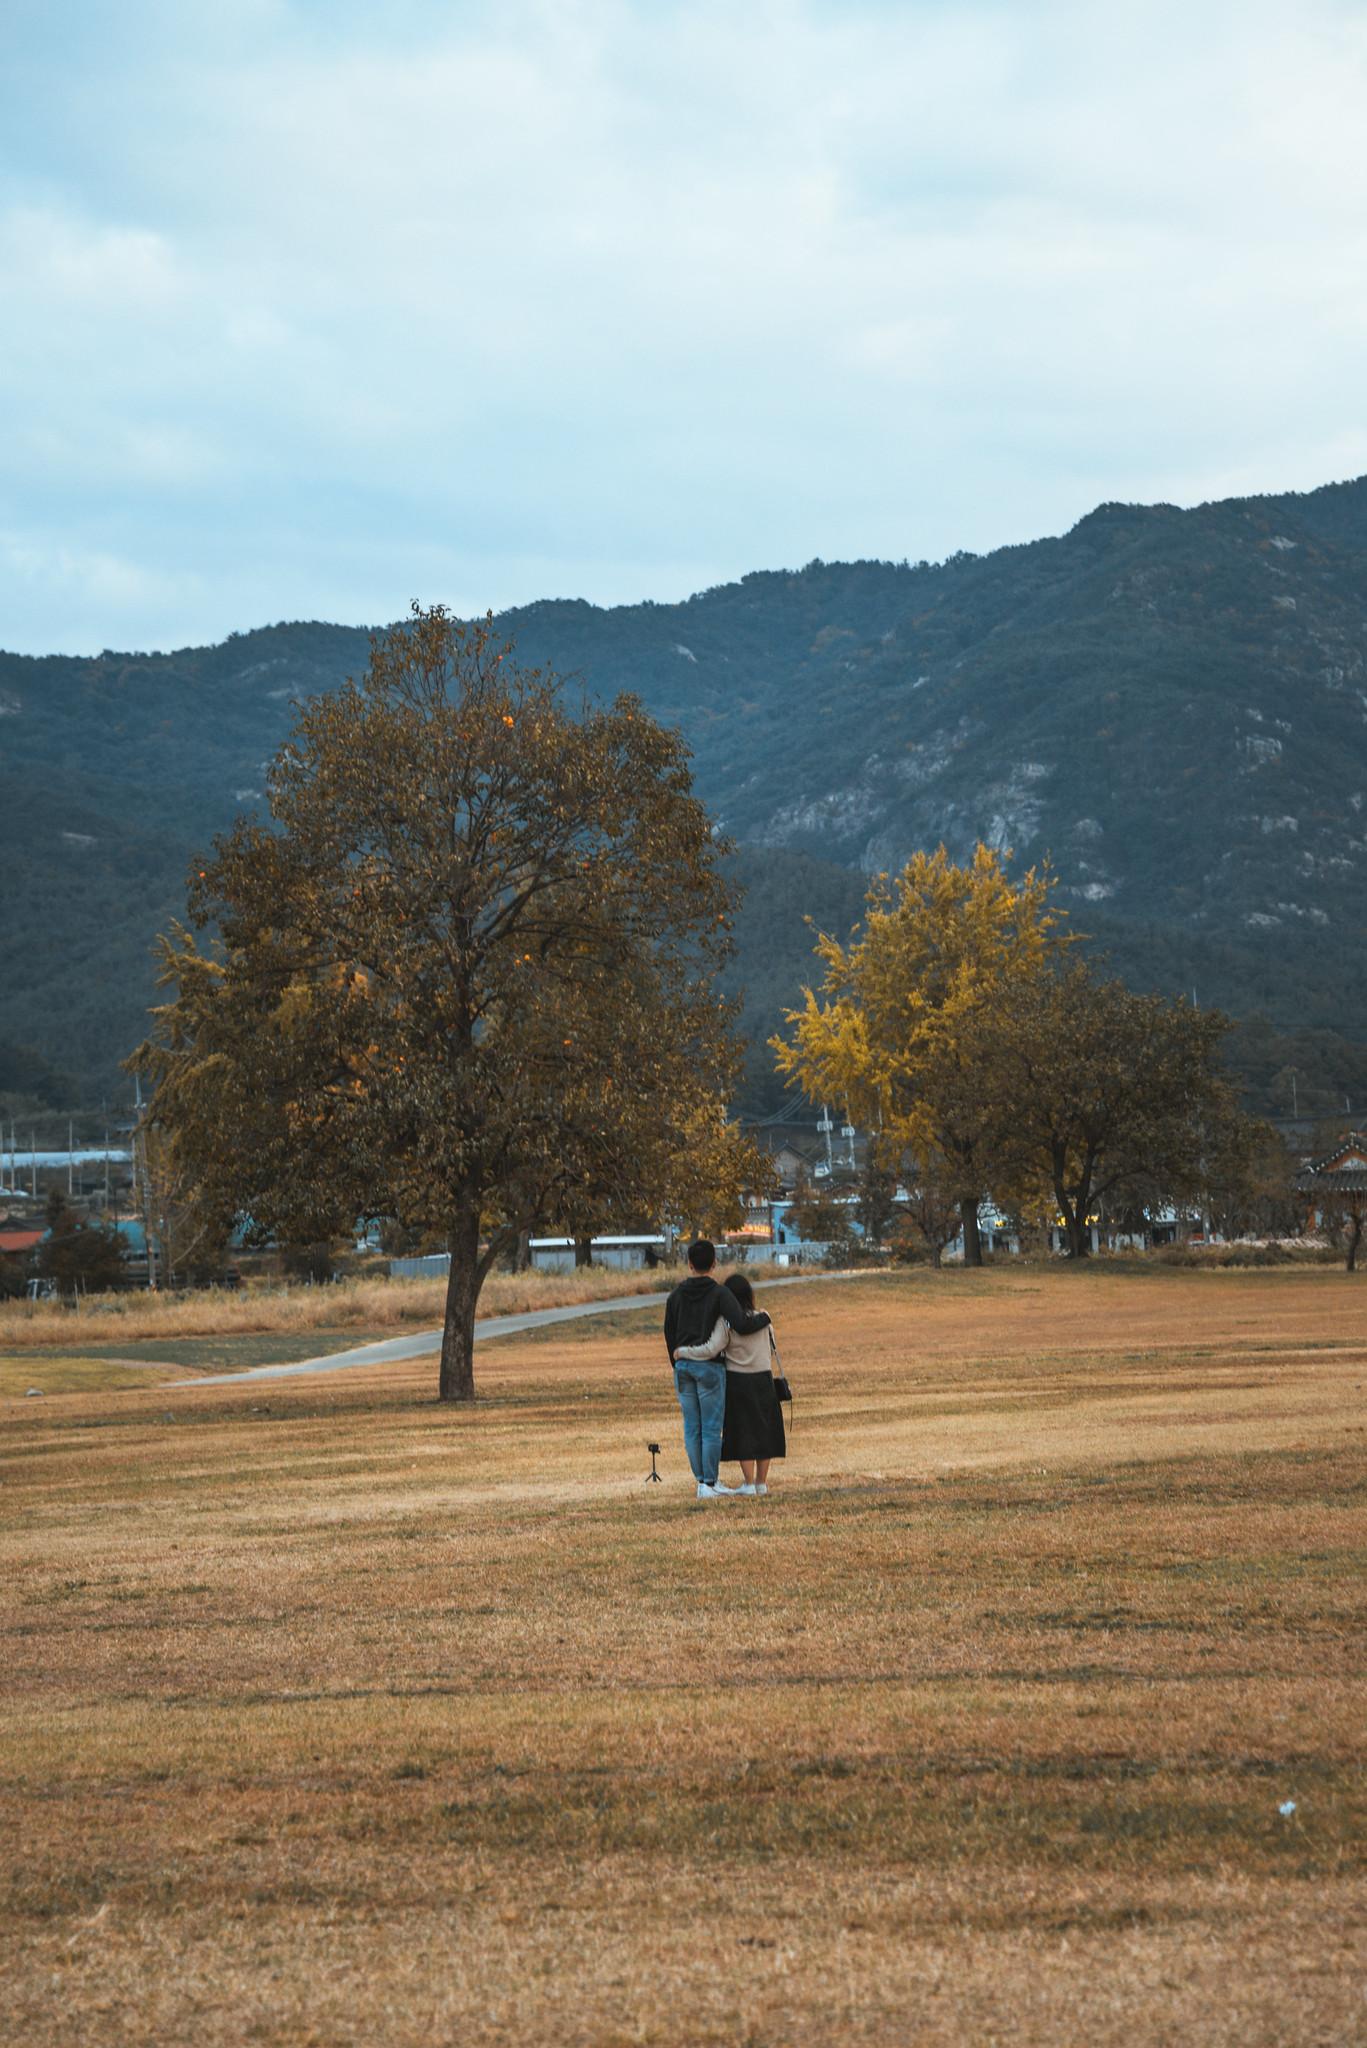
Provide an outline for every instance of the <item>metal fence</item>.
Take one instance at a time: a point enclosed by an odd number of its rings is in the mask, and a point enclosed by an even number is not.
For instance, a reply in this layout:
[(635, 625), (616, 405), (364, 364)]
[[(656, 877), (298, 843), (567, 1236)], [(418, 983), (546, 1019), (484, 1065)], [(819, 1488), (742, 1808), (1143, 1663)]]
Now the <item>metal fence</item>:
[(434, 1254), (390, 1259), (389, 1272), (391, 1278), (409, 1279), (446, 1277), (449, 1272), (450, 1262), (450, 1253)]

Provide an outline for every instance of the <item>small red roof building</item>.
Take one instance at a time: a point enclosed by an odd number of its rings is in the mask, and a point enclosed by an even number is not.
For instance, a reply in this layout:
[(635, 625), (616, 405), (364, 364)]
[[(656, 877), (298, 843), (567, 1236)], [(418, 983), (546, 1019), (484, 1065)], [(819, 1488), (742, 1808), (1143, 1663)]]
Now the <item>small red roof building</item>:
[(44, 1227), (31, 1228), (0, 1229), (0, 1254), (19, 1255), (29, 1252), (47, 1234)]

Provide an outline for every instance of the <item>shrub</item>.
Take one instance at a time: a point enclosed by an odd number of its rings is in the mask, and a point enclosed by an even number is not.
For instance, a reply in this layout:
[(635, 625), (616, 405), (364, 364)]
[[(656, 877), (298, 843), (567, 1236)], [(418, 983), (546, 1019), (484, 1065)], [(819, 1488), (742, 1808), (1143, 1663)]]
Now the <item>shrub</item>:
[(282, 1261), (286, 1274), (290, 1279), (319, 1284), (331, 1282), (337, 1273), (339, 1261), (331, 1244), (320, 1242), (315, 1244), (287, 1246), (282, 1250)]
[(853, 1267), (882, 1267), (888, 1265), (888, 1256), (882, 1248), (872, 1246), (862, 1238), (842, 1237), (828, 1241), (822, 1264), (833, 1269), (847, 1269)]
[(1161, 1247), (1152, 1255), (1155, 1263), (1167, 1267), (1187, 1269), (1218, 1269), (1337, 1263), (1337, 1255), (1331, 1247), (1309, 1242), (1294, 1247), (1278, 1241), (1265, 1242), (1238, 1242), (1210, 1245), (1177, 1244)]
[(95, 1294), (116, 1288), (124, 1281), (123, 1246), (119, 1233), (113, 1229), (84, 1223), (63, 1206), (54, 1216), (51, 1235), (37, 1247), (35, 1262), (39, 1275), (52, 1281), (62, 1295)]

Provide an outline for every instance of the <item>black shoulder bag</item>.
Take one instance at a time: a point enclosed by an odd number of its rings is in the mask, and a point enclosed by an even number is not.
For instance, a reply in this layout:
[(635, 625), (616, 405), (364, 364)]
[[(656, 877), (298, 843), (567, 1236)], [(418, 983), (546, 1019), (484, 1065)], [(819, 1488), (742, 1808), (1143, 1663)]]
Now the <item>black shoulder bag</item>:
[(792, 1404), (793, 1398), (791, 1386), (783, 1372), (781, 1359), (771, 1326), (769, 1333), (769, 1339), (774, 1372), (775, 1389), (778, 1400)]

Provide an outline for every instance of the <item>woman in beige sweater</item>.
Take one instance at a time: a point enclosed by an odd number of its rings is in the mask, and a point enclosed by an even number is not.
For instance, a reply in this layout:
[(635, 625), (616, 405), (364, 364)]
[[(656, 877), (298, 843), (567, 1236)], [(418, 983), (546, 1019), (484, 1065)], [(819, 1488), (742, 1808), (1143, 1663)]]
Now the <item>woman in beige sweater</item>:
[[(726, 1401), (721, 1461), (739, 1460), (744, 1481), (738, 1490), (719, 1486), (717, 1490), (751, 1496), (768, 1494), (767, 1480), (772, 1460), (786, 1457), (786, 1444), (782, 1411), (775, 1387), (774, 1364), (775, 1351), (771, 1325), (745, 1337), (735, 1332), (725, 1318), (719, 1315), (707, 1343), (676, 1349), (675, 1359), (703, 1360), (724, 1355), (726, 1370)], [(754, 1312), (754, 1294), (748, 1279), (737, 1272), (726, 1282), (740, 1308)]]

